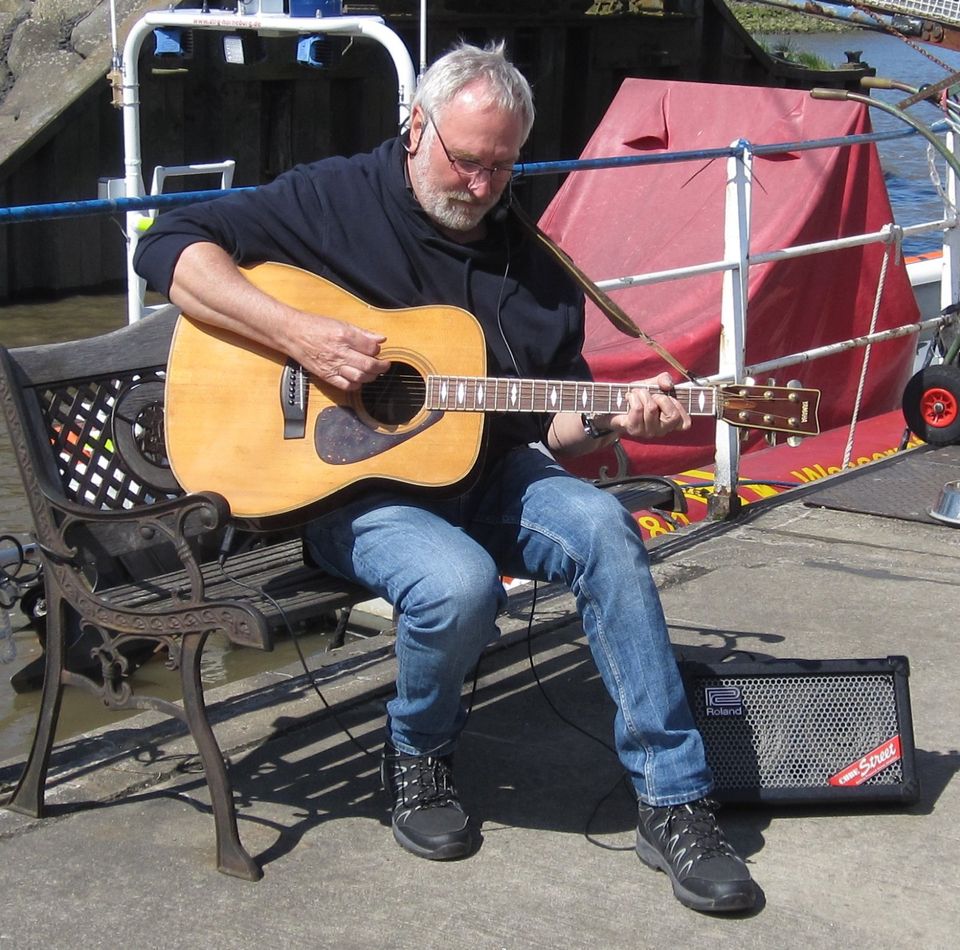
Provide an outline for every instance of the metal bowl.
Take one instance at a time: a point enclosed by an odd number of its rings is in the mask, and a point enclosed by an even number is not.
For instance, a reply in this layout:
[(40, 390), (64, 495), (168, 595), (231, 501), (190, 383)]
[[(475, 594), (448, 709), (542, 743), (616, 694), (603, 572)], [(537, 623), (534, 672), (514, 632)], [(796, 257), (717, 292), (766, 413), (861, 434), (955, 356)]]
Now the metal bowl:
[(960, 527), (960, 481), (951, 481), (944, 484), (935, 507), (929, 511), (930, 515), (938, 521)]

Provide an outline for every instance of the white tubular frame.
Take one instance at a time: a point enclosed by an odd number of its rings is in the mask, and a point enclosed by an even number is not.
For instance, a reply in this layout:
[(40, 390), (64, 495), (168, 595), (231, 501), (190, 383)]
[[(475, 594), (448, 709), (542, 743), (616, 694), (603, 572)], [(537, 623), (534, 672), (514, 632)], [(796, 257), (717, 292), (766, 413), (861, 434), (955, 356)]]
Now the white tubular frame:
[[(398, 128), (403, 126), (409, 117), (410, 106), (416, 86), (416, 72), (408, 51), (400, 38), (379, 16), (338, 17), (292, 17), (281, 14), (246, 14), (223, 11), (204, 13), (199, 9), (149, 12), (133, 26), (124, 45), (121, 65), (125, 186), (125, 197), (140, 197), (145, 195), (141, 153), (139, 81), (139, 56), (143, 42), (157, 27), (175, 27), (192, 30), (208, 30), (226, 33), (247, 30), (268, 35), (287, 34), (308, 35), (318, 33), (366, 38), (382, 44), (391, 57), (397, 74), (398, 90)], [(145, 282), (134, 272), (132, 264), (143, 216), (140, 212), (126, 212), (128, 322), (140, 320), (144, 312)]]

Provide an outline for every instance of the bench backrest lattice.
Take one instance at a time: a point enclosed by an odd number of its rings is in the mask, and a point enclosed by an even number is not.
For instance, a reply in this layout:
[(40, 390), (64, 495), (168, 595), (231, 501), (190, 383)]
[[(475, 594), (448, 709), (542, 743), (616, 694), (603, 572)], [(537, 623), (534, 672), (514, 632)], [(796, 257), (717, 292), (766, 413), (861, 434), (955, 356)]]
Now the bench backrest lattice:
[(65, 497), (77, 503), (100, 509), (123, 510), (177, 497), (182, 493), (170, 471), (165, 452), (163, 414), (163, 370), (152, 370), (121, 377), (113, 376), (55, 388), (44, 388), (35, 392), (58, 464)]

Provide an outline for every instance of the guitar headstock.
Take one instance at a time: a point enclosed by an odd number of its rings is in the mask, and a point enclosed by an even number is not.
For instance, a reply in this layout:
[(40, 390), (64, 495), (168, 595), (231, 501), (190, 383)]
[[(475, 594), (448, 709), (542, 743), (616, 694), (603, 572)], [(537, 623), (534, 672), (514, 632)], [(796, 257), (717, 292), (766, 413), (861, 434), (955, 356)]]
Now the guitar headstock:
[(789, 386), (771, 386), (747, 384), (732, 384), (719, 387), (718, 416), (733, 426), (786, 433), (796, 436), (810, 436), (820, 432), (817, 412), (820, 396), (820, 390)]

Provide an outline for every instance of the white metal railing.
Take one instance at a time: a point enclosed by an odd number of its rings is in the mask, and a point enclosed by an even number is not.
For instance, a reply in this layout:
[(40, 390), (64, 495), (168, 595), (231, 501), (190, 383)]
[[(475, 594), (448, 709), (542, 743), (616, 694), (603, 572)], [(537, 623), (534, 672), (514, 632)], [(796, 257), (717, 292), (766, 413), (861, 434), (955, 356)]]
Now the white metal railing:
[[(745, 366), (749, 273), (752, 266), (876, 243), (898, 243), (905, 237), (942, 229), (944, 237), (940, 279), (940, 309), (957, 302), (960, 243), (956, 216), (957, 176), (949, 165), (944, 193), (946, 204), (944, 218), (900, 228), (892, 222), (878, 231), (836, 239), (752, 253), (750, 243), (754, 155), (796, 150), (798, 143), (759, 146), (740, 140), (725, 148), (713, 150), (726, 156), (727, 170), (723, 224), (725, 237), (723, 258), (662, 271), (621, 276), (598, 281), (598, 286), (606, 291), (688, 278), (711, 273), (722, 273), (720, 341), (717, 372), (700, 380), (711, 384), (738, 381), (885, 340), (933, 330), (957, 319), (953, 316), (933, 318), (786, 355), (758, 364)], [(715, 440), (715, 498), (718, 502), (715, 514), (723, 514), (725, 500), (735, 499), (739, 465), (739, 437), (735, 428), (718, 419)], [(594, 159), (583, 162), (557, 162), (518, 166), (521, 174), (538, 174), (628, 164), (616, 159)], [(801, 142), (804, 150), (875, 141), (884, 136), (868, 134)], [(131, 292), (136, 294), (135, 319), (143, 312), (142, 282), (130, 268), (131, 278), (138, 282)], [(694, 153), (658, 154), (655, 164), (689, 160)], [(951, 130), (945, 135), (953, 154), (957, 155), (957, 140)], [(128, 218), (134, 225), (144, 217), (138, 212), (129, 212)]]
[[(848, 339), (749, 366), (744, 365), (750, 268), (756, 265), (876, 243), (900, 242), (904, 236), (939, 230), (944, 231), (940, 287), (941, 309), (956, 303), (960, 297), (957, 272), (960, 267), (960, 235), (957, 228), (958, 179), (948, 163), (944, 218), (901, 228), (892, 223), (877, 232), (755, 253), (750, 250), (750, 212), (753, 182), (752, 170), (754, 147), (743, 141), (732, 144), (733, 153), (727, 160), (727, 184), (724, 208), (724, 259), (669, 270), (604, 279), (597, 283), (604, 291), (693, 277), (709, 273), (723, 273), (718, 371), (704, 382), (742, 381), (755, 376), (885, 340), (935, 329), (956, 320), (956, 316), (942, 316)], [(735, 428), (718, 419), (715, 443), (715, 499), (735, 498), (739, 465), (739, 440)], [(946, 145), (955, 157), (958, 153), (958, 137), (951, 131), (946, 132)], [(836, 140), (825, 141), (824, 147), (836, 147)]]
[[(158, 27), (177, 27), (187, 30), (209, 30), (224, 32), (243, 30), (272, 35), (283, 34), (306, 35), (325, 34), (368, 38), (381, 44), (391, 57), (397, 75), (398, 93), (398, 127), (406, 123), (416, 83), (416, 73), (409, 53), (400, 37), (379, 16), (328, 17), (297, 17), (255, 12), (190, 10), (179, 9), (149, 12), (135, 23), (125, 41), (119, 72), (122, 92), (125, 197), (130, 198), (145, 195), (142, 168), (139, 106), (139, 55), (144, 41)], [(133, 269), (133, 261), (144, 216), (137, 210), (126, 214), (128, 320), (133, 321), (142, 317), (145, 283)]]

